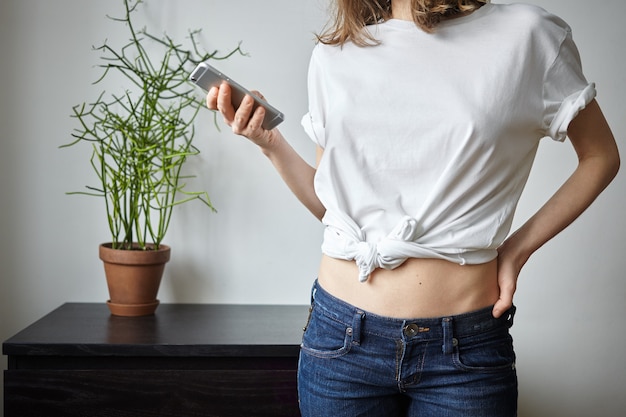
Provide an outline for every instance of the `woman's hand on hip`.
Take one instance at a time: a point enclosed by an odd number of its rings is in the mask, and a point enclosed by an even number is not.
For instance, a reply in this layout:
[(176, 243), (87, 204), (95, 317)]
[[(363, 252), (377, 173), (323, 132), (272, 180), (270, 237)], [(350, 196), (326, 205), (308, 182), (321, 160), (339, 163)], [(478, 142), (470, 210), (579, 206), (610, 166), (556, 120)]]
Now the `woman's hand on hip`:
[(498, 249), (498, 269), (497, 276), (500, 293), (499, 297), (494, 306), (493, 311), (493, 316), (497, 318), (501, 316), (513, 306), (513, 298), (517, 288), (517, 283), (519, 275), (523, 266), (527, 262), (528, 256), (514, 256), (512, 247), (514, 246), (511, 242), (505, 241), (502, 246)]

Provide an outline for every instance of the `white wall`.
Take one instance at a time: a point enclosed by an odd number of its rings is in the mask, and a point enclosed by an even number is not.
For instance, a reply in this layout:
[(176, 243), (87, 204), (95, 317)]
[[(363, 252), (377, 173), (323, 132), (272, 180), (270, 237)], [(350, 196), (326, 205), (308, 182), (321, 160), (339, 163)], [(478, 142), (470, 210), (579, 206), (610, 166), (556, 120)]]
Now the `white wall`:
[[(65, 301), (102, 302), (108, 298), (101, 265), (97, 257), (97, 244), (108, 239), (101, 200), (63, 194), (93, 182), (86, 146), (60, 150), (56, 147), (68, 141), (74, 125), (69, 116), (73, 105), (93, 97), (100, 90), (89, 85), (97, 76), (97, 55), (90, 47), (108, 38), (113, 44), (125, 33), (103, 16), (121, 14), (121, 1), (84, 0), (9, 0), (0, 2), (0, 232), (0, 340), (4, 340)], [(619, 416), (626, 407), (626, 361), (623, 356), (626, 339), (624, 320), (626, 289), (623, 238), (626, 234), (624, 171), (583, 217), (534, 256), (522, 274), (516, 301), (520, 311), (513, 331), (519, 358), (520, 416)], [(305, 304), (317, 267), (321, 227), (292, 196), (257, 148), (223, 130), (218, 134), (207, 111), (198, 127), (202, 157), (190, 167), (199, 173), (195, 185), (206, 189), (220, 212), (214, 215), (197, 203), (178, 208), (167, 242), (174, 248), (160, 295), (162, 302)], [(260, 90), (288, 116), (282, 131), (307, 160), (313, 161), (313, 146), (301, 131), (299, 120), (306, 107), (305, 76), (314, 33), (324, 22), (325, 0), (228, 0), (149, 0), (141, 16), (149, 27), (181, 39), (187, 28), (202, 28), (209, 47), (225, 51), (241, 42), (249, 57), (235, 57), (218, 65), (243, 83)], [(622, 148), (626, 137), (623, 99), (626, 95), (626, 66), (623, 18), (626, 13), (625, 1), (539, 0), (534, 2), (566, 19), (573, 27), (589, 79), (598, 82), (599, 100)], [(519, 206), (517, 224), (528, 216), (550, 195), (576, 164), (571, 146), (546, 142), (542, 146), (527, 189)]]

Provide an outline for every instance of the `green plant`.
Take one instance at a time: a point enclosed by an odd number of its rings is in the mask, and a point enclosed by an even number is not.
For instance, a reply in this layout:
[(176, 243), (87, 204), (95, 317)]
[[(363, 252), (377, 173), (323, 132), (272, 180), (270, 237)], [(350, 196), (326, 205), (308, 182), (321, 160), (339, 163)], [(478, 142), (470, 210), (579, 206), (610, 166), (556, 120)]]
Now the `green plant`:
[[(161, 37), (153, 36), (144, 29), (136, 30), (131, 17), (142, 0), (123, 0), (126, 12), (123, 18), (107, 17), (126, 26), (130, 34), (129, 42), (116, 50), (105, 42), (94, 50), (101, 52), (103, 74), (94, 84), (100, 83), (111, 72), (121, 74), (129, 83), (129, 88), (120, 94), (112, 94), (108, 98), (104, 90), (92, 104), (84, 103), (74, 106), (72, 116), (78, 120), (80, 126), (72, 134), (74, 141), (61, 147), (68, 147), (80, 142), (88, 142), (94, 147), (90, 161), (99, 181), (100, 186), (87, 186), (87, 191), (68, 193), (104, 197), (108, 222), (112, 237), (113, 249), (158, 249), (169, 227), (174, 206), (193, 200), (199, 200), (214, 211), (207, 192), (194, 192), (186, 190), (184, 180), (191, 177), (183, 175), (182, 168), (188, 157), (197, 155), (200, 151), (191, 143), (195, 133), (194, 122), (201, 108), (206, 108), (196, 89), (188, 80), (189, 72), (200, 62), (210, 59), (225, 59), (242, 50), (238, 47), (224, 56), (217, 56), (217, 52), (200, 52), (198, 37), (200, 30), (189, 31), (190, 49), (185, 49), (165, 34)], [(159, 51), (157, 60), (152, 57), (143, 44), (150, 41)]]

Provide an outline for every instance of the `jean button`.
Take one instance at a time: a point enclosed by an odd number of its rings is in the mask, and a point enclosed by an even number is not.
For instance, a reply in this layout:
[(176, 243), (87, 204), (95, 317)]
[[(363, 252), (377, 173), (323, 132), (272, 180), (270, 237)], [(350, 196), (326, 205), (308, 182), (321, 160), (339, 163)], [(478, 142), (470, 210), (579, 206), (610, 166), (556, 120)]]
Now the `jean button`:
[(417, 325), (413, 323), (413, 324), (406, 325), (403, 330), (403, 332), (406, 337), (412, 337), (419, 333), (419, 328)]

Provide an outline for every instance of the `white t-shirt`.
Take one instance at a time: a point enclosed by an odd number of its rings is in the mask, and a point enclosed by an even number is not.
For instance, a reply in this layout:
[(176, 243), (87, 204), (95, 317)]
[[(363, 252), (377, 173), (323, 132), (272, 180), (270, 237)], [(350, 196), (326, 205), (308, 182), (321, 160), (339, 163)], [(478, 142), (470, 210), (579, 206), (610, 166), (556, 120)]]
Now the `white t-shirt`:
[(361, 281), (365, 281), (376, 267), (393, 269), (409, 258), (439, 258), (462, 264), (485, 263), (497, 257), (497, 248), (509, 233), (516, 205), (526, 182), (541, 138), (547, 136), (563, 142), (570, 121), (595, 97), (595, 86), (583, 76), (579, 55), (567, 23), (538, 7), (522, 4), (488, 4), (470, 15), (441, 23), (433, 35), (420, 30), (412, 21), (392, 20), (366, 27), (382, 44), (363, 48), (347, 42), (343, 47), (317, 44), (312, 54), (309, 71), (309, 111), (301, 120), (307, 134), (325, 150), (315, 177), (315, 191), (326, 208), (323, 253), (336, 258), (357, 261)]

